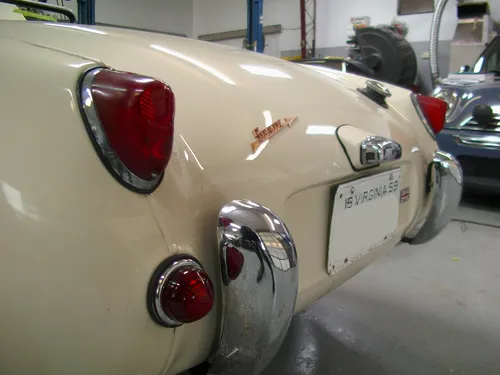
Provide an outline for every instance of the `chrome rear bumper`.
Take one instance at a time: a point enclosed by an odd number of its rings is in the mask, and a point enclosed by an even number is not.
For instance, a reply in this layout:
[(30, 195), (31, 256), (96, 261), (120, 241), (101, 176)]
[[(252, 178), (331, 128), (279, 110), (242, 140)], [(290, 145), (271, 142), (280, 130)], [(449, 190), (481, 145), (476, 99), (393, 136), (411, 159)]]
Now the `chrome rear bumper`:
[(462, 194), (463, 176), (462, 169), (458, 161), (451, 155), (439, 150), (434, 153), (433, 161), (428, 168), (426, 186), (426, 193), (425, 204), (422, 211), (419, 216), (423, 218), (411, 227), (411, 228), (405, 235), (403, 241), (413, 244), (421, 244), (429, 241), (436, 237), (451, 220), (460, 202)]
[[(247, 200), (236, 200), (224, 205), (219, 214), (218, 231), (219, 251), (222, 275), (222, 321), (219, 330), (220, 334), (215, 351), (208, 362), (210, 367), (209, 374), (242, 375), (255, 375), (261, 373), (278, 351), (288, 330), (294, 312), (298, 289), (298, 279), (297, 256), (294, 242), (283, 221), (267, 208)], [(458, 162), (450, 155), (438, 150), (434, 155), (432, 163), (428, 166), (425, 203), (417, 216), (421, 219), (412, 225), (404, 240), (413, 244), (421, 244), (434, 238), (449, 222), (460, 201), (462, 192), (462, 171)]]
[(222, 275), (222, 286), (223, 304), (221, 334), (216, 351), (209, 362), (211, 366), (208, 374), (221, 374), (256, 375), (263, 371), (280, 347), (287, 332), (294, 312), (298, 289), (298, 275), (296, 247), (283, 221), (267, 208), (247, 200), (235, 200), (224, 206), (219, 214), (218, 233), (219, 247)]

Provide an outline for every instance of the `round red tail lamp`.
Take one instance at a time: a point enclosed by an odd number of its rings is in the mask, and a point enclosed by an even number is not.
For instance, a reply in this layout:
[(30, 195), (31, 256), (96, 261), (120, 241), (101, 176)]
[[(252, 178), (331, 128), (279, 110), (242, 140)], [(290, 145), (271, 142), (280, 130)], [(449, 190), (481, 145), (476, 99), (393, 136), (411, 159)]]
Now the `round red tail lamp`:
[(155, 321), (164, 326), (169, 327), (174, 327), (199, 320), (206, 316), (212, 309), (214, 302), (214, 289), (212, 281), (197, 261), (191, 258), (182, 258), (176, 257), (165, 262), (159, 267), (153, 276), (148, 294), (148, 300), (149, 309)]

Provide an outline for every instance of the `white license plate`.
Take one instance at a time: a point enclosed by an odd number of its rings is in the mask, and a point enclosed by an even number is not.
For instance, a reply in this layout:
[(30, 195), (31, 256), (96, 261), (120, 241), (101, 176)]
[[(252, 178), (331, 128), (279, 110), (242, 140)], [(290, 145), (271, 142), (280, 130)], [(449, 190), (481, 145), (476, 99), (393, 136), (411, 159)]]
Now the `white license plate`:
[(336, 192), (333, 203), (333, 210), (331, 219), (328, 252), (328, 273), (332, 275), (356, 260), (367, 254), (370, 250), (390, 240), (396, 231), (399, 213), (401, 169), (396, 169), (340, 185)]

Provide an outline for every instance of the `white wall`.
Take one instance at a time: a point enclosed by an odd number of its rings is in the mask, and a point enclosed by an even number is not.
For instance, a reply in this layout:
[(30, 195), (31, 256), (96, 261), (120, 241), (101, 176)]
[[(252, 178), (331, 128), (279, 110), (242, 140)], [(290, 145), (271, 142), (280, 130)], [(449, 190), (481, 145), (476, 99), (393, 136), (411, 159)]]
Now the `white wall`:
[[(408, 41), (412, 42), (425, 41), (429, 40), (430, 27), (432, 18), (432, 13), (421, 14), (402, 16), (397, 16), (397, 8), (398, 0), (352, 0), (348, 2), (344, 2), (342, 8), (336, 5), (337, 1), (331, 0), (317, 0), (317, 7), (322, 10), (317, 14), (317, 35), (316, 42), (318, 48), (344, 46), (346, 41), (346, 31), (350, 22), (350, 18), (354, 16), (369, 16), (372, 26), (383, 24), (390, 24), (395, 18), (408, 24), (409, 31), (407, 37)], [(452, 39), (456, 24), (456, 0), (449, 0), (443, 14), (440, 30), (440, 40), (448, 40)]]
[[(247, 0), (194, 0), (194, 32), (195, 36), (241, 29), (246, 29), (247, 25)], [(300, 49), (300, 33), (299, 0), (264, 0), (263, 21), (263, 26), (278, 24), (282, 24), (283, 30), (279, 38), (280, 49), (285, 50)]]
[[(140, 28), (186, 35), (193, 38), (193, 0), (95, 0), (96, 6), (95, 12), (96, 22), (110, 24)], [(76, 16), (78, 16), (78, 10), (77, 0), (64, 0), (64, 6), (72, 9)], [(57, 1), (61, 4), (62, 0), (49, 0), (48, 3), (57, 5)]]
[[(96, 0), (96, 22), (108, 23), (183, 34), (196, 38), (199, 35), (242, 29), (247, 27), (247, 0)], [(347, 27), (352, 16), (370, 16), (372, 25), (388, 23), (395, 19), (406, 22), (409, 28), (407, 39), (411, 42), (428, 41), (432, 16), (432, 13), (403, 16), (397, 16), (397, 0), (317, 0), (317, 17), (316, 48), (345, 47)], [(300, 50), (300, 23), (299, 0), (264, 0), (264, 25), (282, 24), (283, 30), (279, 38), (279, 47), (281, 51)], [(456, 0), (449, 0), (442, 19), (440, 34), (440, 40), (451, 40), (456, 26)], [(492, 18), (500, 21), (500, 0), (489, 0)], [(77, 0), (65, 1), (65, 5), (77, 12)], [(49, 0), (49, 2), (55, 4), (57, 0)]]
[(193, 37), (193, 0), (96, 0), (96, 22), (121, 25), (174, 33), (183, 34)]

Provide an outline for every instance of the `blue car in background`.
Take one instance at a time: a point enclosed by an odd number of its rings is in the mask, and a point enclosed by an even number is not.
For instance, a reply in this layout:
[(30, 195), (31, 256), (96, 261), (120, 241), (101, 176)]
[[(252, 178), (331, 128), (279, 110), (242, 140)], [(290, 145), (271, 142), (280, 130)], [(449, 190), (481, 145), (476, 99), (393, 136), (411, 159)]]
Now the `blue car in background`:
[(451, 74), (434, 91), (431, 95), (445, 101), (448, 105), (445, 127), (437, 136), (437, 141), (440, 148), (456, 157), (462, 165), (464, 176), (464, 189), (489, 193), (500, 194), (500, 37), (497, 36), (486, 48), (472, 67), (463, 66), (458, 74)]

